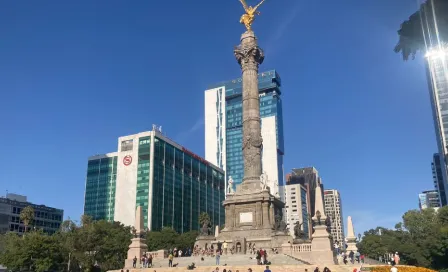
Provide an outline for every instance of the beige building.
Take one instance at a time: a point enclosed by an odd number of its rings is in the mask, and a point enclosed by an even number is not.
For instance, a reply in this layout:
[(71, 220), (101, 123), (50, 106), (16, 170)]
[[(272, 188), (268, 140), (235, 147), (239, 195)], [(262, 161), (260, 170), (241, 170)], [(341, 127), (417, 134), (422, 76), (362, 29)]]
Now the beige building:
[(302, 224), (302, 229), (305, 233), (305, 238), (310, 240), (311, 234), (308, 223), (310, 217), (308, 213), (308, 207), (309, 205), (307, 195), (307, 190), (303, 185), (299, 184), (288, 184), (284, 186), (285, 201), (284, 218), (288, 228), (291, 236), (294, 236), (294, 227), (297, 221), (305, 224)]
[(331, 219), (331, 233), (334, 242), (343, 243), (344, 239), (344, 230), (342, 210), (342, 206), (340, 194), (337, 190), (332, 189), (324, 190), (324, 200), (325, 210), (326, 216)]

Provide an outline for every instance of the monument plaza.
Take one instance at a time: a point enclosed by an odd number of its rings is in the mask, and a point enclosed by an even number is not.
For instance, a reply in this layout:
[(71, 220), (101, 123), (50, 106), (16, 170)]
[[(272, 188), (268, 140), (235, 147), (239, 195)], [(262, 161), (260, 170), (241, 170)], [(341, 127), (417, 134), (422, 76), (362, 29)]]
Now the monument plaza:
[[(287, 255), (307, 263), (334, 265), (337, 261), (329, 231), (329, 219), (325, 214), (322, 190), (320, 186), (316, 186), (314, 201), (314, 213), (311, 219), (311, 224), (314, 230), (310, 240), (306, 239), (302, 226), (310, 222), (297, 222), (294, 228), (294, 238), (290, 235), (283, 220), (282, 211), (284, 204), (279, 197), (272, 194), (269, 185), (268, 176), (262, 171), (262, 159), (263, 141), (261, 133), (261, 123), (259, 106), (258, 71), (259, 65), (263, 63), (264, 57), (264, 52), (258, 45), (256, 36), (251, 27), (256, 15), (260, 15), (258, 8), (266, 1), (263, 0), (254, 7), (248, 6), (244, 0), (240, 0), (246, 12), (241, 17), (240, 22), (246, 27), (246, 31), (241, 35), (240, 44), (234, 48), (234, 54), (242, 72), (242, 84), (243, 140), (242, 149), (244, 165), (244, 172), (242, 183), (237, 185), (233, 191), (233, 180), (229, 177), (226, 195), (223, 205), (225, 210), (225, 227), (213, 235), (211, 231), (212, 227), (208, 221), (204, 223), (201, 230), (201, 234), (196, 240), (195, 246), (204, 249), (213, 245), (215, 250), (225, 241), (229, 248), (233, 248), (236, 256), (240, 255), (249, 254), (249, 244), (258, 249), (273, 250), (283, 255)], [(136, 219), (136, 234), (131, 244), (126, 262), (126, 268), (130, 265), (134, 256), (141, 256), (146, 250), (145, 240), (140, 236), (143, 226), (141, 219)], [(356, 251), (356, 240), (351, 219), (349, 216), (348, 225), (348, 245), (351, 250)], [(155, 253), (158, 258), (165, 258), (163, 251)], [(141, 208), (137, 208), (137, 217), (142, 216)]]

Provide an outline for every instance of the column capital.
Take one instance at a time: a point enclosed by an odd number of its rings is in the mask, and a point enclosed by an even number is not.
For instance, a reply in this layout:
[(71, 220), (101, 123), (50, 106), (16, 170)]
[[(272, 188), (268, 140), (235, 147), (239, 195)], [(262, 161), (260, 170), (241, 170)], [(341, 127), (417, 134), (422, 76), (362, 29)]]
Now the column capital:
[(262, 49), (258, 46), (255, 44), (251, 44), (253, 45), (247, 45), (243, 46), (243, 45), (236, 46), (234, 50), (234, 54), (237, 60), (241, 67), (243, 72), (246, 70), (258, 70), (258, 66), (263, 63), (264, 57), (264, 53)]

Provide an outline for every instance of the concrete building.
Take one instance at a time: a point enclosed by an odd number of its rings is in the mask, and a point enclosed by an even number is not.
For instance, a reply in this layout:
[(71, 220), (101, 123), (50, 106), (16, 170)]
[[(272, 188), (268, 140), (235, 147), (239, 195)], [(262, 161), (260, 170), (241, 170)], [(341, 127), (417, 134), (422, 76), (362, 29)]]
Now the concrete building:
[(144, 132), (118, 138), (118, 152), (89, 157), (87, 172), (84, 213), (91, 216), (96, 220), (104, 219), (111, 221), (119, 221), (126, 225), (134, 225), (136, 206), (142, 206), (144, 214), (144, 227), (153, 230), (159, 230), (163, 227), (170, 226), (179, 232), (184, 232), (199, 229), (199, 213), (206, 212), (210, 215), (212, 225), (223, 225), (225, 216), (222, 204), (225, 193), (224, 171), (217, 167), (163, 135), (155, 126), (152, 131)]
[(446, 187), (444, 182), (443, 171), (442, 173), (443, 167), (442, 169), (443, 163), (443, 157), (439, 153), (435, 153), (433, 156), (433, 161), (431, 164), (433, 177), (434, 185), (435, 190), (437, 191), (439, 196), (440, 206), (444, 206), (447, 205)]
[(447, 158), (448, 148), (448, 144), (447, 140), (448, 136), (448, 47), (439, 46), (428, 51), (426, 58), (427, 76), (434, 122), (437, 142), (439, 153), (438, 159), (440, 166), (440, 176), (438, 176), (438, 186), (436, 187), (440, 195), (445, 197), (439, 199), (444, 200), (444, 206), (448, 197)]
[(312, 234), (312, 230), (309, 226), (309, 221), (311, 217), (308, 212), (309, 202), (305, 186), (298, 183), (293, 184), (288, 184), (284, 186), (285, 198), (284, 219), (290, 232), (291, 236), (294, 236), (294, 227), (297, 221), (304, 224), (302, 224), (302, 230), (304, 231), (306, 239), (310, 239)]
[(331, 233), (334, 242), (338, 242), (343, 245), (344, 241), (344, 229), (342, 209), (342, 204), (340, 194), (338, 190), (330, 189), (324, 190), (324, 200), (325, 210), (326, 216), (331, 219)]
[(315, 210), (315, 193), (316, 187), (320, 184), (322, 191), (324, 190), (321, 178), (319, 177), (317, 169), (313, 167), (306, 167), (302, 168), (292, 169), (292, 172), (286, 175), (286, 184), (299, 184), (303, 185), (306, 189), (307, 193), (308, 203), (311, 203), (308, 208), (308, 211), (311, 216), (314, 216)]
[(20, 219), (20, 214), (23, 208), (30, 206), (34, 209), (34, 220), (28, 228), (32, 228), (41, 229), (45, 232), (51, 234), (55, 233), (59, 228), (63, 219), (63, 210), (45, 206), (46, 205), (39, 205), (28, 202), (26, 196), (11, 194), (7, 194), (6, 197), (0, 197), (0, 233), (4, 233), (9, 231), (21, 234), (25, 232), (25, 227), (23, 223)]
[(419, 194), (419, 207), (421, 210), (429, 208), (439, 208), (440, 206), (439, 194), (438, 193), (436, 190), (431, 190), (429, 191), (425, 191)]
[[(243, 176), (242, 131), (242, 78), (216, 84), (205, 91), (205, 158), (212, 163), (226, 171), (226, 181), (231, 175), (236, 185), (241, 184)], [(258, 74), (258, 86), (260, 102), (261, 130), (263, 141), (262, 164), (262, 169), (268, 176), (269, 181), (268, 185), (271, 189), (271, 193), (276, 197), (284, 196), (280, 189), (283, 184), (283, 157), (284, 153), (283, 132), (282, 102), (280, 97), (281, 93), (280, 87), (281, 85), (280, 75), (274, 70)]]

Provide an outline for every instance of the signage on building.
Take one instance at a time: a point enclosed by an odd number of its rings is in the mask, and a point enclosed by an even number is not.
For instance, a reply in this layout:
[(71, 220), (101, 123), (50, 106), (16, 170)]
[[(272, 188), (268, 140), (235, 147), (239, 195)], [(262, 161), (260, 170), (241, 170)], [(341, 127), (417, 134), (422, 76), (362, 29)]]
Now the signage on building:
[(190, 151), (183, 147), (182, 146), (182, 151), (196, 159), (207, 165), (209, 165), (208, 161), (207, 161)]
[(123, 163), (125, 166), (129, 166), (132, 162), (132, 157), (129, 155), (125, 156), (123, 159)]

